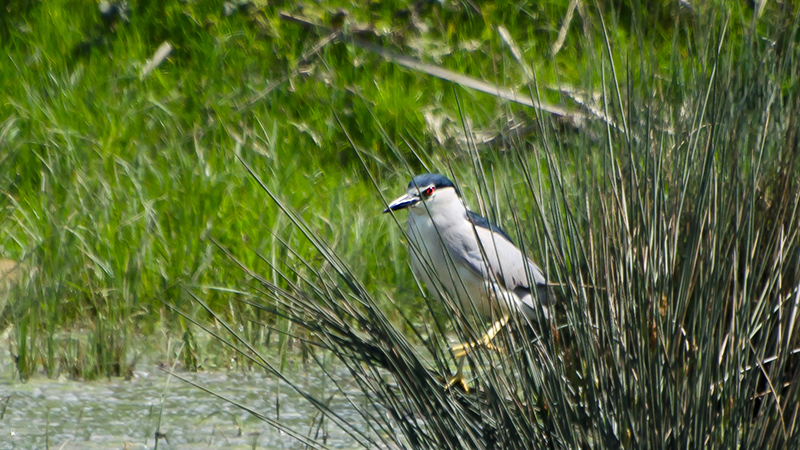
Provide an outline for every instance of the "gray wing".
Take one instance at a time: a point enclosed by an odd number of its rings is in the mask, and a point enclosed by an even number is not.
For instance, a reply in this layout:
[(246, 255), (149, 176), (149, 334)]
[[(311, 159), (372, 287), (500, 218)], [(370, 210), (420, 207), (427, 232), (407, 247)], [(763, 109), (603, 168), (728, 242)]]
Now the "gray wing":
[[(471, 270), (480, 275), (485, 279), (495, 279), (504, 289), (514, 292), (529, 308), (534, 308), (534, 297), (539, 300), (539, 304), (547, 306), (552, 302), (546, 280), (541, 269), (532, 261), (524, 256), (521, 250), (512, 243), (502, 231), (494, 233), (492, 229), (475, 224), (474, 228), (478, 241), (473, 240), (465, 246), (462, 261)], [(529, 281), (529, 273), (535, 285), (535, 295)], [(477, 246), (479, 240), (481, 247)]]

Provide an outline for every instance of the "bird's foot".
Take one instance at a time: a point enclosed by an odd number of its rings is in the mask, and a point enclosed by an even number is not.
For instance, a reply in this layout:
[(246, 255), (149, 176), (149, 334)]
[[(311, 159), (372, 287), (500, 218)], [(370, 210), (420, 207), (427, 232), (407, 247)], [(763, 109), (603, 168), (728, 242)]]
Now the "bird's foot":
[(451, 387), (456, 386), (460, 387), (465, 394), (469, 394), (470, 389), (468, 384), (462, 373), (458, 373), (453, 376), (449, 378), (445, 386), (445, 390), (449, 390)]
[(460, 358), (458, 366), (456, 373), (451, 377), (447, 381), (445, 388), (446, 391), (455, 386), (459, 386), (464, 393), (468, 394), (470, 390), (467, 382), (463, 375), (463, 366), (466, 358)]

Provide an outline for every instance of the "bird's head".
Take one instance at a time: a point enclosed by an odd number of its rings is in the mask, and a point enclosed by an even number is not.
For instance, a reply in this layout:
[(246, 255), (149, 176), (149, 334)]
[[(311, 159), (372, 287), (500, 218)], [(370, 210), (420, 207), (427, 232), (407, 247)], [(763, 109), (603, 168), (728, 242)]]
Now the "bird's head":
[(400, 197), (391, 202), (383, 212), (395, 211), (406, 209), (415, 213), (423, 213), (427, 214), (427, 211), (440, 210), (444, 210), (456, 206), (463, 208), (460, 196), (453, 183), (447, 178), (438, 174), (423, 174), (415, 177), (409, 182), (406, 193)]

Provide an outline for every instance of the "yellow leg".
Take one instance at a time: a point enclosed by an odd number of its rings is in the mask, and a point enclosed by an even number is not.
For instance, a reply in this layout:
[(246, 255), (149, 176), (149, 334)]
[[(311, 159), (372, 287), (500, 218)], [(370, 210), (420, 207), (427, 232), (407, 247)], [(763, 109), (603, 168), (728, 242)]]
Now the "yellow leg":
[(496, 321), (483, 337), (476, 342), (462, 343), (454, 346), (450, 349), (456, 359), (462, 358), (473, 349), (479, 346), (481, 346), (490, 350), (495, 349), (491, 342), (497, 334), (509, 321), (509, 315), (505, 314), (500, 320)]
[(450, 349), (456, 359), (458, 359), (458, 368), (456, 374), (448, 380), (445, 388), (446, 390), (455, 385), (459, 385), (466, 394), (470, 391), (467, 383), (463, 376), (463, 367), (467, 354), (476, 347), (481, 346), (490, 350), (495, 348), (491, 342), (499, 332), (509, 321), (509, 315), (505, 314), (500, 320), (496, 321), (483, 337), (478, 341), (459, 344)]

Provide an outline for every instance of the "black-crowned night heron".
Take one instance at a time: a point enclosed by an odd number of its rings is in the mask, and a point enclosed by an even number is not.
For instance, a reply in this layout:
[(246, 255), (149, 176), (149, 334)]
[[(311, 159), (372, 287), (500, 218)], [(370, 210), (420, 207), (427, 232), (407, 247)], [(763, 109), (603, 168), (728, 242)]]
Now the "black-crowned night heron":
[(459, 361), (457, 374), (448, 382), (448, 387), (458, 382), (468, 391), (462, 375), (464, 356), (473, 348), (480, 345), (490, 348), (492, 339), (508, 322), (510, 315), (521, 312), (530, 320), (537, 320), (536, 308), (542, 308), (542, 313), (547, 317), (546, 305), (550, 304), (550, 293), (542, 270), (522, 252), (500, 228), (481, 216), (469, 210), (452, 182), (439, 174), (423, 174), (411, 179), (405, 194), (390, 203), (383, 213), (408, 209), (407, 230), (412, 269), (415, 275), (436, 295), (445, 295), (458, 300), (465, 312), (476, 311), (483, 319), (498, 319), (480, 340), (455, 346), (450, 349)]

